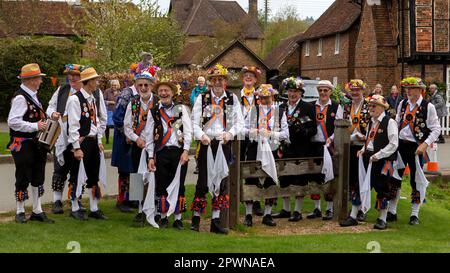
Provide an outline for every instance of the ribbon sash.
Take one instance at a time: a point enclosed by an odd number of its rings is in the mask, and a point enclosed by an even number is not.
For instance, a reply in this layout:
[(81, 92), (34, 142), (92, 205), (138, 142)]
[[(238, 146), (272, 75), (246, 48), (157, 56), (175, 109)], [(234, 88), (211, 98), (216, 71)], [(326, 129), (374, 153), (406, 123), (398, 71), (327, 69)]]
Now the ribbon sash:
[(359, 127), (359, 124), (361, 113), (363, 103), (361, 103), (361, 108), (360, 106), (356, 115), (354, 113), (353, 103), (351, 107), (351, 112), (352, 126), (351, 124), (350, 132), (354, 132), (355, 128)]
[(181, 170), (182, 165), (179, 162), (176, 172), (175, 176), (171, 183), (167, 188), (168, 197), (167, 198), (169, 205), (169, 209), (167, 212), (167, 217), (168, 217), (175, 211), (178, 199), (179, 189), (180, 188)]
[[(405, 114), (403, 118), (404, 120), (400, 128), (400, 130), (401, 130), (408, 125), (409, 125), (411, 131), (414, 136), (413, 124), (414, 118), (415, 120), (415, 115), (418, 110), (419, 106), (417, 104), (412, 111), (411, 113), (410, 108), (410, 107), (409, 103), (408, 103)], [(407, 115), (411, 115), (412, 117), (410, 121), (409, 121), (405, 118), (409, 116)]]
[[(215, 120), (219, 118), (222, 124), (223, 129), (225, 129), (225, 122), (223, 112), (224, 100), (222, 99), (219, 103), (218, 105), (217, 105), (212, 97), (211, 98), (212, 112), (212, 116), (208, 123), (205, 127), (205, 131), (211, 127)], [(218, 116), (216, 113), (216, 111), (220, 112)]]
[(268, 130), (269, 131), (271, 130), (270, 125), (270, 121), (272, 117), (272, 109), (271, 107), (268, 111), (267, 115), (264, 115), (262, 110), (260, 108), (260, 119), (263, 115), (263, 122), (258, 122), (258, 129), (261, 129), (264, 125), (264, 129)]
[(171, 124), (174, 119), (173, 117), (169, 117), (163, 108), (162, 108), (158, 111), (160, 111), (160, 114), (163, 120), (166, 124), (167, 128), (167, 130), (163, 137), (161, 144), (161, 148), (162, 147), (167, 143), (171, 136), (173, 131)]
[(316, 119), (320, 126), (320, 127), (326, 141), (328, 138), (328, 133), (326, 129), (326, 125), (325, 122), (327, 114), (328, 109), (328, 105), (326, 106), (325, 107), (323, 111), (320, 110), (320, 106), (318, 105), (316, 105)]

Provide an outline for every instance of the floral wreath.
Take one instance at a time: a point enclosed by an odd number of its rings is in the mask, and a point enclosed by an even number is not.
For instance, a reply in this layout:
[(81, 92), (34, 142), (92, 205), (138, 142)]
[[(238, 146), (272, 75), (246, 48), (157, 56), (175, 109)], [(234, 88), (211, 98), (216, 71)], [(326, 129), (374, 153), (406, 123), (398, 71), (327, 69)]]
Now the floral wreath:
[(350, 82), (345, 85), (345, 90), (348, 92), (354, 89), (360, 89), (365, 90), (367, 86), (362, 80), (358, 79), (352, 79), (354, 80), (350, 80)]
[(292, 89), (301, 89), (304, 85), (304, 84), (303, 80), (299, 77), (290, 77), (288, 78), (287, 78), (282, 81), (282, 85), (285, 90)]
[(423, 83), (422, 79), (414, 77), (406, 77), (408, 78), (404, 78), (401, 82), (401, 86), (404, 87), (419, 87), (424, 88), (427, 86)]

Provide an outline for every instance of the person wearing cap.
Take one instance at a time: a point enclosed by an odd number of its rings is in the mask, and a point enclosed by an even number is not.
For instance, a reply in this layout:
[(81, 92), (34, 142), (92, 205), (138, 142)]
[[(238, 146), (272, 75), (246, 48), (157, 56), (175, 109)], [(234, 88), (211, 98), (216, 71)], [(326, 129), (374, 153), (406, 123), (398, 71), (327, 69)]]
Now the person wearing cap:
[[(278, 150), (278, 156), (281, 158), (293, 158), (308, 157), (312, 153), (311, 148), (311, 139), (317, 132), (317, 127), (313, 105), (302, 100), (302, 95), (304, 94), (303, 81), (299, 78), (291, 77), (283, 80), (282, 84), (288, 97), (288, 102), (280, 105), (280, 110), (284, 109), (286, 112), (289, 131), (289, 139), (283, 142)], [(291, 215), (290, 201), (290, 197), (283, 197), (283, 203), (282, 210), (273, 216), (273, 218), (289, 218), (289, 221), (300, 221), (302, 218), (301, 211), (304, 196), (296, 196), (295, 212)], [(280, 177), (280, 187), (285, 188), (291, 185), (300, 186), (306, 186), (308, 182), (308, 175), (299, 175), (297, 176), (286, 176)]]
[[(131, 142), (131, 148), (130, 155), (132, 163), (132, 169), (130, 173), (138, 173), (142, 150), (145, 148), (147, 135), (144, 133), (147, 125), (147, 115), (154, 106), (155, 102), (154, 96), (152, 92), (154, 85), (151, 74), (147, 72), (144, 72), (135, 76), (135, 85), (139, 94), (139, 95), (131, 98), (126, 110), (124, 121), (124, 134), (128, 141)], [(142, 203), (143, 200), (139, 200), (138, 214), (135, 217), (134, 222), (143, 222)]]
[[(373, 228), (383, 230), (387, 228), (387, 211), (389, 200), (392, 200), (391, 189), (391, 182), (390, 178), (393, 174), (393, 163), (396, 158), (398, 143), (398, 128), (396, 122), (388, 116), (385, 112), (389, 107), (389, 105), (383, 96), (375, 94), (369, 100), (369, 112), (371, 117), (367, 131), (365, 144), (358, 153), (358, 157), (362, 157), (364, 168), (367, 172), (366, 176), (371, 178), (364, 177), (369, 185), (369, 194), (372, 187), (376, 192), (376, 197), (375, 208), (379, 211), (379, 215)], [(358, 220), (350, 216), (339, 225), (345, 227), (358, 225)]]
[[(80, 81), (82, 84), (80, 91), (69, 97), (67, 102), (68, 124), (68, 141), (71, 146), (75, 159), (71, 171), (71, 176), (75, 178), (70, 182), (68, 194), (71, 200), (71, 211), (70, 216), (77, 220), (87, 220), (86, 216), (79, 206), (77, 192), (79, 170), (82, 160), (87, 178), (86, 187), (89, 195), (90, 203), (90, 212), (87, 216), (96, 219), (108, 219), (98, 207), (98, 202), (101, 197), (101, 193), (99, 185), (100, 154), (104, 149), (102, 142), (102, 124), (100, 120), (99, 114), (98, 104), (104, 105), (104, 101), (96, 102), (94, 95), (98, 85), (97, 80), (99, 76), (94, 68), (90, 67), (83, 70), (80, 74)], [(100, 100), (104, 99), (101, 95)]]
[[(336, 119), (343, 119), (343, 108), (338, 103), (334, 102), (330, 99), (331, 94), (334, 87), (330, 81), (326, 80), (320, 80), (316, 88), (319, 94), (319, 100), (312, 103), (314, 107), (317, 126), (317, 133), (311, 138), (311, 148), (315, 157), (320, 157), (324, 155), (324, 145), (326, 145), (329, 150), (333, 150), (331, 145), (334, 140), (334, 123)], [(321, 198), (320, 194), (312, 194), (311, 197), (315, 204), (315, 208), (313, 212), (307, 216), (308, 219), (321, 218), (324, 220), (331, 220), (333, 217), (333, 194), (329, 192), (324, 194), (325, 201), (327, 202), (327, 207), (326, 214), (322, 217), (320, 200)], [(310, 180), (315, 182), (320, 185), (325, 183), (325, 174), (310, 174)]]
[[(264, 161), (275, 163), (275, 158), (277, 158), (277, 150), (280, 142), (289, 139), (289, 131), (286, 114), (284, 108), (280, 109), (274, 102), (274, 97), (278, 92), (269, 84), (262, 84), (256, 91), (255, 96), (259, 96), (260, 104), (255, 104), (250, 111), (249, 116), (245, 121), (244, 133), (249, 140), (246, 156), (246, 160), (251, 161), (260, 160), (262, 165), (266, 165)], [(277, 226), (272, 217), (272, 208), (276, 203), (276, 198), (265, 198), (264, 216), (261, 224), (269, 226)], [(254, 185), (260, 188), (266, 189), (276, 184), (278, 177), (272, 178), (269, 171), (268, 175), (265, 179), (251, 178), (246, 179), (246, 185)], [(254, 208), (253, 204), (254, 200), (244, 200), (246, 207), (246, 214), (244, 224), (250, 228), (253, 224), (253, 215)], [(266, 159), (262, 156), (258, 157), (259, 152), (264, 154), (263, 147), (260, 141), (269, 141), (271, 152), (266, 155), (271, 158)], [(274, 164), (272, 168), (277, 168)]]
[[(159, 225), (160, 228), (167, 228), (169, 224), (168, 215), (169, 210), (174, 213), (174, 218), (173, 227), (180, 230), (184, 229), (182, 218), (182, 213), (186, 211), (185, 182), (187, 172), (189, 157), (189, 151), (192, 139), (192, 124), (189, 113), (186, 106), (179, 104), (174, 100), (174, 96), (179, 94), (177, 86), (169, 81), (161, 81), (156, 84), (155, 89), (160, 100), (158, 104), (149, 112), (145, 134), (148, 140), (146, 147), (146, 151), (149, 156), (148, 169), (155, 172), (157, 205), (157, 209), (160, 216)], [(178, 189), (178, 192), (169, 192), (169, 186), (173, 183), (177, 183), (179, 188), (175, 187), (171, 191)], [(177, 173), (179, 167), (178, 181), (173, 181)], [(176, 207), (171, 209), (171, 204)]]
[(48, 218), (41, 208), (41, 198), (44, 193), (45, 167), (47, 155), (47, 150), (39, 146), (36, 140), (38, 132), (46, 131), (46, 115), (38, 98), (37, 93), (42, 81), (42, 77), (47, 75), (41, 72), (39, 65), (35, 63), (31, 63), (23, 66), (18, 77), (22, 82), (18, 90), (14, 93), (11, 104), (11, 108), (8, 117), (7, 122), (10, 129), (10, 142), (8, 146), (11, 152), (15, 166), (15, 195), (17, 207), (15, 219), (16, 223), (26, 223), (27, 221), (25, 214), (25, 202), (30, 196), (28, 190), (29, 183), (31, 186), (31, 197), (33, 205), (32, 213), (29, 220), (53, 223), (54, 221)]
[[(206, 93), (200, 95), (195, 102), (192, 112), (193, 133), (196, 140), (201, 141), (198, 161), (199, 167), (199, 172), (194, 199), (191, 208), (193, 215), (191, 226), (192, 230), (199, 231), (200, 221), (200, 213), (204, 212), (206, 207), (206, 194), (212, 191), (212, 211), (211, 232), (226, 234), (229, 232), (220, 226), (220, 211), (229, 207), (229, 196), (225, 194), (227, 177), (224, 173), (225, 164), (229, 164), (231, 157), (231, 140), (242, 133), (244, 123), (241, 110), (241, 106), (236, 95), (226, 91), (224, 87), (228, 77), (228, 70), (219, 63), (207, 71), (207, 78), (210, 82), (212, 86)], [(217, 169), (208, 169), (208, 163), (214, 162), (216, 164), (222, 164), (222, 170), (219, 174)], [(213, 177), (216, 183), (208, 188), (208, 177)], [(208, 159), (208, 149), (215, 159)], [(217, 176), (224, 177), (220, 182)]]
[[(261, 75), (261, 70), (254, 66), (244, 66), (242, 69), (240, 74), (242, 79), (243, 85), (241, 92), (241, 97), (242, 111), (245, 124), (251, 116), (249, 114), (252, 108), (259, 104), (259, 98), (255, 94), (256, 88), (260, 81)], [(249, 142), (248, 135), (241, 142), (240, 149), (241, 161), (245, 161), (247, 158), (247, 153)], [(261, 208), (260, 200), (253, 200), (253, 213), (259, 216), (263, 216), (263, 212)], [(257, 183), (259, 181), (250, 179), (251, 180), (246, 180), (246, 184), (251, 183), (248, 181), (253, 181)]]
[[(138, 83), (136, 81), (133, 85), (122, 90), (120, 95), (117, 100), (116, 108), (113, 113), (114, 131), (114, 136), (111, 161), (111, 165), (118, 168), (118, 193), (116, 207), (118, 209), (122, 212), (129, 213), (133, 212), (132, 208), (133, 204), (129, 199), (129, 195), (130, 175), (133, 171), (133, 164), (129, 154), (131, 153), (132, 143), (129, 139), (127, 139), (124, 133), (124, 119), (128, 105), (132, 98), (138, 98), (139, 94), (137, 90), (139, 89)], [(156, 81), (156, 74), (153, 74), (147, 71), (151, 77), (149, 78), (150, 83), (146, 83), (144, 84), (150, 84), (151, 91)]]
[[(411, 196), (412, 202), (412, 209), (409, 224), (414, 225), (419, 224), (419, 214), (420, 206), (423, 202), (425, 198), (426, 189), (428, 182), (423, 174), (423, 160), (427, 160), (426, 150), (428, 146), (437, 141), (441, 132), (441, 128), (435, 107), (423, 98), (422, 94), (426, 87), (421, 78), (409, 77), (401, 81), (402, 86), (406, 91), (407, 99), (402, 100), (397, 109), (397, 113), (396, 120), (399, 127), (399, 141), (398, 154), (404, 166), (408, 165), (410, 169), (410, 182), (412, 190)], [(397, 221), (397, 206), (400, 196), (401, 180), (397, 179), (395, 185), (399, 189), (395, 189), (397, 193), (395, 198), (389, 204), (389, 209), (387, 221)], [(397, 170), (400, 177), (403, 177), (405, 168), (403, 166)]]
[(364, 95), (366, 88), (366, 84), (361, 79), (353, 79), (344, 86), (346, 91), (350, 95), (351, 103), (344, 105), (344, 118), (349, 119), (351, 123), (350, 132), (350, 148), (349, 177), (349, 198), (352, 205), (351, 216), (354, 219), (360, 222), (365, 221), (366, 217), (365, 213), (361, 209), (361, 202), (358, 175), (359, 175), (358, 160), (357, 153), (364, 146), (366, 139), (367, 126), (368, 126), (370, 119), (368, 101), (365, 100)]
[[(62, 196), (67, 178), (74, 160), (73, 154), (71, 150), (67, 148), (69, 144), (67, 140), (67, 130), (62, 129), (55, 146), (54, 157), (54, 170), (52, 178), (53, 202), (52, 213), (57, 214), (63, 214)], [(68, 117), (67, 112), (67, 102), (69, 97), (77, 92), (81, 89), (80, 75), (81, 65), (77, 64), (67, 64), (64, 68), (64, 72), (67, 76), (67, 83), (58, 87), (51, 97), (46, 113), (52, 119), (56, 121), (60, 121), (61, 128), (67, 128), (67, 121)]]

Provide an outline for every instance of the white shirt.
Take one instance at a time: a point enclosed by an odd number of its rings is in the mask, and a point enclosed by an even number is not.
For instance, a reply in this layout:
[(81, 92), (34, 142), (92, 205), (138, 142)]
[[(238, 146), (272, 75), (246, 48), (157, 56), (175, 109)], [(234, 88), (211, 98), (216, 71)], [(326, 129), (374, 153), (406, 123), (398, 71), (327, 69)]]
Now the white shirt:
[(244, 89), (242, 89), (241, 92), (241, 99), (243, 100), (244, 96), (249, 104), (250, 109), (246, 109), (248, 108), (243, 104), (242, 105), (242, 112), (244, 120), (248, 119), (250, 115), (250, 111), (253, 106), (254, 99), (255, 99), (253, 94), (252, 94), (249, 96), (244, 95)]
[[(233, 102), (232, 108), (230, 111), (231, 117), (227, 115), (228, 122), (227, 123), (227, 128), (223, 128), (222, 122), (220, 118), (216, 118), (214, 122), (211, 125), (209, 122), (206, 124), (207, 128), (205, 132), (201, 124), (202, 112), (205, 118), (209, 111), (202, 111), (202, 100), (202, 96), (198, 96), (194, 105), (192, 113), (193, 133), (196, 140), (200, 140), (204, 134), (205, 134), (211, 138), (215, 138), (220, 136), (223, 132), (227, 132), (231, 133), (234, 138), (238, 134), (243, 133), (244, 123), (243, 115), (241, 109), (241, 105), (236, 95), (232, 94)], [(213, 92), (207, 91), (206, 95), (212, 93), (212, 97), (219, 102), (222, 98), (226, 97), (225, 90), (219, 99)], [(224, 103), (224, 110), (229, 107), (225, 101)]]
[[(182, 114), (181, 120), (183, 125), (183, 130), (182, 130), (184, 141), (183, 147), (182, 147), (185, 151), (189, 151), (191, 145), (192, 139), (192, 125), (189, 113), (185, 105), (178, 105), (175, 107), (173, 106), (169, 108), (165, 109), (166, 112), (169, 117), (179, 116), (178, 112), (181, 108)], [(148, 113), (147, 121), (144, 134), (145, 134), (147, 140), (145, 149), (151, 157), (154, 155), (154, 129), (155, 123), (151, 112)], [(178, 140), (179, 136), (176, 135), (175, 127), (170, 137), (165, 146), (172, 146), (181, 147), (181, 146)], [(165, 133), (160, 135), (161, 138), (167, 132), (168, 128), (166, 123), (162, 120), (164, 132)], [(162, 105), (160, 105), (161, 110)]]
[(301, 99), (301, 98), (293, 105), (291, 105), (288, 101), (288, 108), (287, 112), (288, 110), (287, 114), (289, 115), (292, 115), (294, 111), (299, 103)]
[[(430, 134), (424, 142), (430, 145), (437, 141), (441, 132), (441, 128), (435, 107), (432, 103), (428, 103), (426, 124), (427, 128), (431, 130)], [(412, 142), (417, 142), (413, 135), (409, 126), (405, 126), (404, 128), (400, 130), (399, 135), (400, 139)], [(399, 105), (397, 110), (396, 121), (400, 129), (401, 123), (401, 115), (402, 101)], [(417, 104), (418, 105), (422, 104), (423, 99), (421, 95), (419, 99), (414, 105), (409, 99), (408, 102), (410, 110), (411, 112)]]
[[(53, 94), (49, 102), (48, 109), (47, 107), (46, 114), (50, 117), (51, 117), (53, 113), (57, 112), (57, 105), (59, 93), (61, 87), (58, 87), (58, 88)], [(69, 96), (71, 96), (77, 92), (78, 91), (71, 87), (70, 86)], [(63, 116), (67, 115), (67, 101), (66, 103), (65, 110), (63, 114), (62, 114)]]
[[(364, 141), (360, 141), (357, 137), (363, 138), (365, 136), (358, 130), (359, 126), (356, 126), (351, 135), (351, 144), (353, 145), (357, 145), (361, 146), (365, 144), (365, 142)], [(353, 112), (354, 113), (350, 113), (349, 118), (350, 121), (352, 125), (353, 123), (351, 114), (355, 115), (360, 111), (362, 107), (364, 102), (364, 98), (362, 98), (358, 105), (352, 104)]]
[[(144, 134), (145, 126), (144, 128), (141, 132), (140, 136), (136, 135), (133, 129), (133, 119), (131, 105), (131, 99), (129, 103), (128, 103), (124, 119), (124, 132), (125, 136), (134, 142), (136, 142), (139, 137), (145, 141), (146, 137), (145, 132)], [(153, 103), (154, 97), (152, 93), (151, 95), (147, 105), (140, 97), (141, 106), (144, 112), (147, 111), (148, 108), (151, 103)], [(146, 127), (147, 125), (149, 123), (146, 123)]]
[[(389, 142), (389, 144), (375, 154), (374, 157), (378, 158), (379, 159), (386, 158), (390, 156), (397, 151), (399, 139), (398, 141), (398, 130), (397, 123), (392, 119), (390, 119), (388, 124), (387, 131)], [(377, 119), (371, 118), (372, 124), (372, 128), (374, 128), (378, 126), (378, 125), (383, 119), (386, 115), (384, 111)], [(374, 149), (374, 145), (373, 140), (370, 140), (367, 145), (367, 150), (369, 151), (373, 151)], [(368, 131), (366, 135), (368, 136), (371, 133)], [(363, 147), (363, 152), (365, 148), (366, 147)]]
[[(7, 122), (9, 127), (15, 131), (29, 133), (38, 131), (38, 122), (33, 123), (22, 120), (24, 115), (27, 111), (28, 107), (25, 97), (22, 95), (18, 95), (12, 100), (11, 107), (9, 114)], [(42, 107), (37, 97), (37, 92), (33, 91), (27, 87), (23, 84), (21, 84), (21, 88), (33, 99), (36, 104)]]
[[(317, 123), (317, 133), (312, 137), (311, 141), (314, 142), (326, 142), (326, 140), (322, 131), (322, 129), (320, 123)], [(343, 119), (343, 109), (340, 104), (338, 107), (336, 114), (335, 119)], [(318, 99), (315, 104), (316, 105), (320, 106), (320, 111), (322, 111), (324, 110), (326, 106), (331, 106), (332, 104), (332, 102), (330, 98), (327, 103), (324, 105), (320, 104), (320, 102)], [(334, 131), (333, 134), (329, 137), (332, 141), (334, 138)], [(325, 125), (327, 121), (325, 116), (325, 118)]]
[[(283, 113), (279, 126), (281, 126), (276, 128), (275, 123), (279, 118), (279, 107), (274, 104), (272, 104), (269, 109), (266, 105), (259, 105), (260, 112), (258, 125), (259, 124), (260, 126), (267, 115), (270, 108), (273, 114), (269, 120), (269, 125), (271, 132), (271, 138), (281, 141), (289, 139), (289, 130), (288, 126), (286, 113)], [(251, 129), (256, 129), (256, 123), (252, 124), (251, 118), (245, 120), (244, 132), (247, 137)], [(255, 106), (248, 115), (254, 117), (256, 121), (256, 113), (253, 114), (253, 111), (257, 111)]]
[[(68, 139), (69, 143), (73, 145), (73, 148), (77, 149), (80, 148), (80, 144), (79, 140), (80, 136), (79, 134), (80, 124), (81, 111), (80, 104), (79, 100), (77, 96), (70, 96), (68, 99), (67, 107), (69, 130), (69, 137)], [(96, 120), (97, 126), (91, 121), (90, 131), (88, 136), (97, 136), (99, 145), (102, 143), (101, 124), (99, 115), (96, 115)], [(80, 91), (89, 104), (96, 106), (95, 103), (95, 99), (93, 95), (88, 94), (82, 87)], [(100, 101), (100, 105), (104, 104), (104, 100)], [(100, 96), (100, 99), (102, 100), (103, 96)]]

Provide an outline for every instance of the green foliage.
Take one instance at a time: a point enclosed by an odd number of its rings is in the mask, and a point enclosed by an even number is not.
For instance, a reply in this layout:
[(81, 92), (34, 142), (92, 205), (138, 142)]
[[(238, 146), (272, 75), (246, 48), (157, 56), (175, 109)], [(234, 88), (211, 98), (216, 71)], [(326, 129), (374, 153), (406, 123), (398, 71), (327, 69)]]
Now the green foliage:
[(332, 101), (336, 102), (342, 105), (344, 105), (350, 103), (350, 100), (346, 97), (345, 96), (345, 91), (342, 85), (341, 84), (337, 84), (333, 89), (331, 96)]
[(159, 6), (153, 1), (147, 0), (142, 0), (137, 6), (129, 1), (112, 0), (110, 1), (103, 0), (96, 2), (86, 3), (85, 6), (89, 12), (88, 20), (85, 24), (85, 28), (87, 32), (87, 44), (95, 46), (95, 56), (91, 59), (93, 66), (100, 71), (121, 71), (129, 68), (130, 64), (140, 61), (139, 55), (141, 51), (152, 52), (154, 59), (154, 63), (163, 67), (167, 67), (172, 65), (182, 48), (184, 37), (175, 20), (169, 17), (164, 17), (159, 10)]
[(25, 37), (23, 38), (7, 38), (0, 41), (0, 85), (1, 89), (0, 96), (0, 117), (4, 119), (7, 115), (10, 107), (10, 100), (13, 94), (20, 85), (20, 81), (17, 77), (22, 66), (29, 63), (38, 63), (41, 69), (49, 77), (44, 77), (39, 92), (40, 100), (45, 108), (51, 96), (55, 89), (51, 83), (50, 77), (62, 74), (64, 64), (75, 62), (79, 55), (80, 45), (66, 38), (42, 37)]

